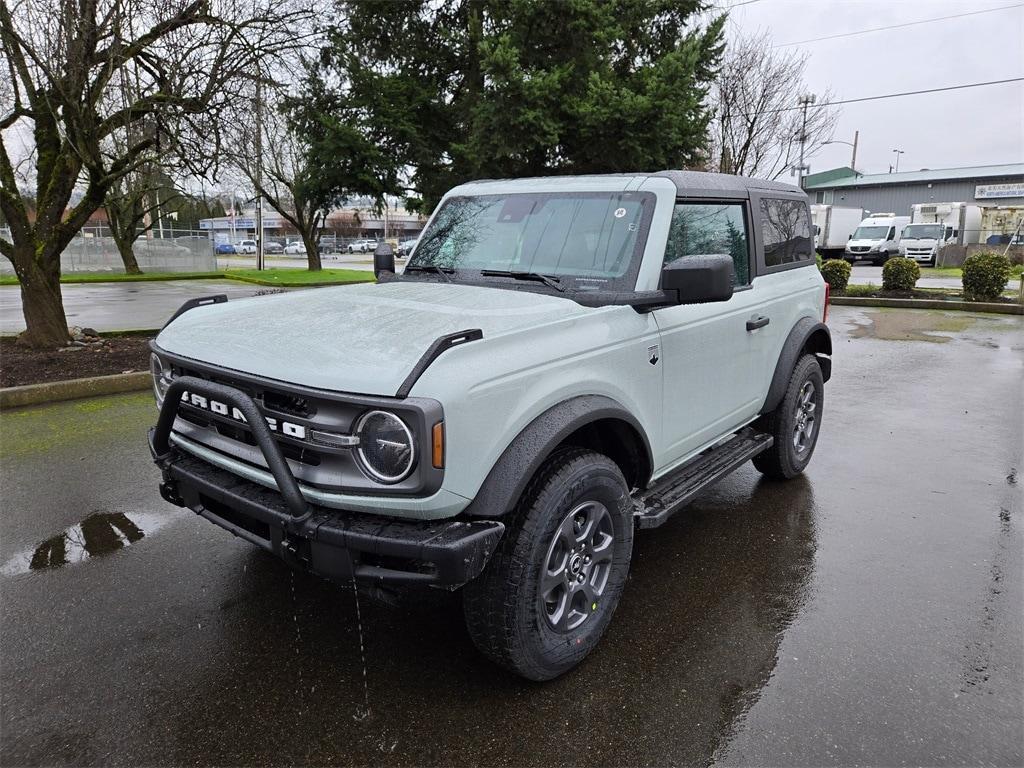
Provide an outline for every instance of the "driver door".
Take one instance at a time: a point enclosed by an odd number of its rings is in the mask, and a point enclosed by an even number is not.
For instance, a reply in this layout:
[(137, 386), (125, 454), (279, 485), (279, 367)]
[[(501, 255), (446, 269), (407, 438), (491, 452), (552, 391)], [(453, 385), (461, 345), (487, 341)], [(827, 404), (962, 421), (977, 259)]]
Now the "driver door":
[(665, 255), (665, 263), (701, 254), (729, 254), (734, 259), (734, 295), (726, 302), (670, 306), (652, 312), (661, 334), (661, 350), (664, 363), (663, 405), (662, 462), (655, 472), (666, 470), (690, 454), (745, 423), (757, 413), (764, 395), (755, 367), (761, 364), (764, 329), (747, 329), (748, 321), (756, 321), (763, 303), (752, 283), (752, 235), (748, 200), (703, 201), (697, 200), (676, 203)]

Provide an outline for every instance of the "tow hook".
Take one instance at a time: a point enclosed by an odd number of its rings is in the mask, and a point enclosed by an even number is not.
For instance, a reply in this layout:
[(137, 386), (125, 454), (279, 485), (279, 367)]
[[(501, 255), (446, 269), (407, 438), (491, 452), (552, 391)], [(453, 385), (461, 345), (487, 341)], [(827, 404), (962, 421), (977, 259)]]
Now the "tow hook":
[(184, 507), (185, 504), (177, 489), (177, 485), (172, 481), (165, 480), (159, 484), (159, 491), (162, 498), (166, 501), (180, 507)]
[(307, 566), (311, 563), (310, 547), (309, 540), (303, 537), (290, 536), (286, 534), (282, 539), (282, 550), (286, 557), (292, 559), (298, 563)]

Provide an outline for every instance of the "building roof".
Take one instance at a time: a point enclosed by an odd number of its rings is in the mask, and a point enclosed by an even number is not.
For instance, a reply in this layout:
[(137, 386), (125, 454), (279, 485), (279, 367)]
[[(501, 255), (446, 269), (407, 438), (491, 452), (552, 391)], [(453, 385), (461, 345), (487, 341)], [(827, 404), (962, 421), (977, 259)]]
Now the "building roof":
[(1012, 163), (1010, 164), (914, 171), (894, 173), (847, 176), (825, 180), (811, 181), (809, 176), (805, 180), (805, 190), (824, 189), (916, 183), (939, 181), (1016, 177), (1024, 178), (1024, 163)]
[(807, 175), (804, 178), (804, 187), (806, 188), (847, 177), (852, 177), (858, 174), (852, 167), (842, 167)]

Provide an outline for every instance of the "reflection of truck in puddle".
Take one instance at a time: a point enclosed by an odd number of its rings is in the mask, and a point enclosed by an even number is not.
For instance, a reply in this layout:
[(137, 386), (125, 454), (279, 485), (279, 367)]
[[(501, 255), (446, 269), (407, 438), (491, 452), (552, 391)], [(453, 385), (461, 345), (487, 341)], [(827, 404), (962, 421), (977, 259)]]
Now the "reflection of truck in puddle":
[(981, 223), (983, 208), (978, 205), (959, 202), (949, 203), (919, 203), (912, 206), (911, 222), (904, 230), (899, 242), (899, 254), (921, 263), (934, 264), (939, 250), (949, 244), (964, 245), (981, 242)]

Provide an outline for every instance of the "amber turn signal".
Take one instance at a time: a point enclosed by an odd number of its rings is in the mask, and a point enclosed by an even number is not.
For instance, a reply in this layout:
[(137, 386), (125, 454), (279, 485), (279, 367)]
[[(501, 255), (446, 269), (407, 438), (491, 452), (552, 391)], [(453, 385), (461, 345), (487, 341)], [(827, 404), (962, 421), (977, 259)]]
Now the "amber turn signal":
[(444, 427), (443, 422), (438, 422), (433, 426), (432, 433), (432, 467), (439, 469), (444, 468)]

